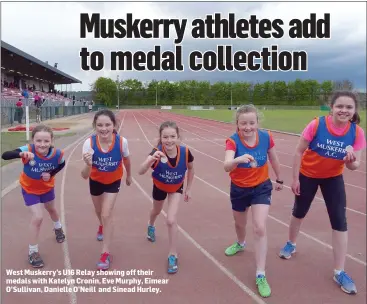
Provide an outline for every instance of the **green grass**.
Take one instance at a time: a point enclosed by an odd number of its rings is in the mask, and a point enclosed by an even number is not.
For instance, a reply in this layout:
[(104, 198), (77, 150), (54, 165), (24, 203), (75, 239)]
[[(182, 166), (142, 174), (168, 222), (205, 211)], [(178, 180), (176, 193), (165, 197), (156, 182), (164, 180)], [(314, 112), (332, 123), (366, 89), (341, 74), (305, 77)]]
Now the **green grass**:
[[(1, 135), (1, 154), (6, 151), (14, 150), (20, 146), (24, 145), (28, 143), (26, 139), (26, 133), (24, 132), (2, 132)], [(62, 137), (69, 136), (73, 136), (77, 133), (70, 132), (69, 133), (59, 134), (55, 134), (55, 139)], [(4, 161), (2, 158), (0, 161), (0, 167), (8, 164), (17, 160), (9, 161)]]
[[(328, 112), (317, 110), (264, 110), (259, 108), (261, 114), (260, 117), (260, 127), (270, 129), (295, 133), (301, 133), (305, 126), (316, 116), (328, 115)], [(227, 110), (185, 110), (177, 109), (170, 112), (181, 114), (188, 116), (192, 116), (234, 123), (235, 119), (235, 111)], [(360, 111), (361, 122), (360, 125), (365, 131), (366, 127), (366, 111)]]

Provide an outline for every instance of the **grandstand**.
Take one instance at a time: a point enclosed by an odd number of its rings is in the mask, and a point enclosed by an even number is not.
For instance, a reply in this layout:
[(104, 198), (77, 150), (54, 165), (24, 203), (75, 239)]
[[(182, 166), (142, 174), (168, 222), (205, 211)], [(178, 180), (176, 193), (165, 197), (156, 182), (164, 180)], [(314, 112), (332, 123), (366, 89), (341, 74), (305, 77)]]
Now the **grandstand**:
[(53, 66), (28, 54), (1, 40), (1, 100), (2, 106), (9, 105), (14, 105), (19, 98), (24, 99), (22, 92), (25, 88), (28, 92), (28, 100), (31, 105), (37, 92), (44, 105), (61, 105), (65, 106), (70, 105), (74, 105), (71, 96), (67, 96), (67, 90), (62, 92), (55, 90), (55, 85), (65, 85), (65, 89), (69, 85), (75, 83), (82, 83), (81, 81), (61, 71), (57, 67), (57, 63)]
[[(25, 123), (25, 115), (24, 106), (29, 105), (29, 119), (31, 123), (35, 121), (38, 114), (42, 121), (59, 117), (81, 114), (89, 111), (89, 105), (94, 103), (86, 100), (78, 99), (67, 91), (67, 87), (74, 83), (82, 83), (81, 81), (63, 72), (57, 68), (57, 64), (52, 65), (34, 57), (1, 40), (1, 127), (8, 126), (15, 124), (21, 124)], [(40, 102), (36, 106), (35, 101), (36, 93), (40, 98)], [(62, 91), (55, 89), (55, 85), (61, 85)], [(17, 108), (17, 103), (21, 99), (23, 105)]]

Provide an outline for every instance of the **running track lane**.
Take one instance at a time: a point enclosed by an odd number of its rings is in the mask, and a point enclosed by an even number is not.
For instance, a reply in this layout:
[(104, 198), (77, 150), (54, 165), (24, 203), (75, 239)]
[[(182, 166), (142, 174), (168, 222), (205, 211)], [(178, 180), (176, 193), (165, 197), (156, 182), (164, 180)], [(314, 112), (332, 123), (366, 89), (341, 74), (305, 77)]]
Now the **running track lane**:
[[(330, 243), (330, 231), (328, 217), (324, 203), (316, 199), (302, 227), (304, 231), (308, 232), (312, 235), (319, 235), (319, 239), (324, 241)], [(210, 158), (218, 163), (221, 163), (223, 158), (223, 152), (217, 149), (213, 149), (213, 145), (210, 141), (210, 134), (203, 135), (203, 139), (205, 138), (209, 141), (198, 141), (188, 142), (188, 144), (199, 150), (194, 152), (199, 152), (210, 157)], [(366, 224), (365, 220), (366, 220), (365, 214), (362, 214), (354, 212), (348, 212), (349, 226), (350, 235), (353, 236), (365, 231)], [(358, 238), (350, 237), (349, 246), (349, 250), (354, 257), (365, 261), (365, 247), (365, 238)], [(288, 195), (281, 203), (282, 209), (272, 207), (270, 213), (275, 212), (276, 218), (281, 220), (285, 223), (288, 223), (292, 205), (292, 204)], [(151, 123), (154, 123), (158, 125), (165, 119), (158, 116), (157, 120), (151, 120), (157, 117), (152, 115), (147, 116), (145, 113), (138, 113)], [(190, 138), (195, 135), (190, 133), (189, 128), (185, 125), (183, 134), (183, 138)], [(313, 221), (309, 219), (312, 214), (326, 220), (322, 221)], [(276, 178), (270, 170), (273, 181)], [(286, 191), (292, 195), (290, 189), (283, 189)], [(285, 180), (287, 179), (287, 175), (285, 174)], [(323, 230), (326, 233), (322, 233)]]
[[(243, 255), (247, 255), (251, 260), (247, 265), (243, 265), (243, 269), (238, 269), (238, 261), (241, 261), (241, 256), (230, 258), (226, 258), (223, 254), (224, 247), (233, 239), (229, 236), (234, 234), (230, 211), (228, 208), (228, 198), (224, 195), (220, 198), (220, 192), (214, 191), (212, 187), (207, 187), (196, 179), (193, 189), (194, 199), (192, 204), (183, 204), (179, 218), (181, 226), (187, 231), (207, 250), (220, 261), (243, 281), (247, 280), (249, 287), (255, 290), (252, 277), (245, 273), (253, 273), (253, 253), (251, 249), (251, 232), (249, 235), (249, 247)], [(172, 286), (172, 279), (159, 296), (148, 295), (149, 299), (149, 303), (154, 299), (165, 297), (169, 295), (172, 300), (175, 296), (179, 299), (186, 299), (189, 294), (196, 295), (195, 300), (204, 293), (203, 303), (213, 303), (215, 300), (209, 296), (210, 292), (217, 291), (218, 303), (223, 303), (221, 296), (226, 297), (225, 301), (231, 301), (235, 303), (243, 303), (246, 298), (241, 290), (239, 295), (241, 302), (235, 298), (239, 288), (233, 283), (227, 283), (228, 279), (217, 269), (217, 275), (213, 274), (216, 268), (215, 264), (210, 261), (204, 262), (206, 259), (201, 252), (190, 259), (185, 257), (193, 251), (198, 251), (198, 249), (192, 249), (193, 245), (185, 243), (185, 238), (180, 234), (179, 250), (180, 254), (180, 272), (181, 276), (176, 275), (173, 279), (177, 280), (177, 285)], [(88, 193), (88, 189), (87, 184), (79, 183), (80, 177), (80, 170), (73, 166), (82, 165), (75, 161), (74, 165), (68, 168), (65, 198), (66, 216), (69, 245), (72, 267), (76, 269), (76, 264), (85, 263), (87, 269), (93, 269), (96, 261), (95, 255), (89, 250), (84, 249), (86, 245), (95, 248), (97, 252), (100, 248), (95, 239), (95, 231), (96, 221)], [(135, 226), (125, 233), (126, 241), (125, 245), (115, 241), (116, 252), (118, 252), (117, 246), (126, 251), (126, 259), (120, 261), (129, 267), (157, 270), (156, 277), (164, 277), (166, 264), (165, 257), (167, 244), (166, 231), (162, 215), (157, 222), (158, 237), (162, 240), (162, 247), (154, 247), (158, 251), (154, 255), (156, 260), (152, 259), (153, 254), (152, 251), (144, 250), (143, 245), (151, 247), (159, 243), (151, 244), (145, 240), (145, 233), (147, 218), (150, 206), (148, 201), (145, 195), (140, 195), (135, 192), (139, 189), (132, 191), (135, 185), (123, 190), (119, 197), (123, 196), (122, 193), (126, 190), (126, 198), (130, 192), (133, 197), (139, 197), (139, 201), (126, 200), (126, 205), (120, 206), (126, 210), (116, 211), (116, 215), (123, 217), (125, 214), (119, 214), (125, 211), (125, 213), (137, 211), (137, 217), (126, 217), (127, 221), (117, 221), (117, 225), (126, 223), (126, 228), (129, 229), (131, 225), (132, 220), (135, 225), (138, 221), (141, 225), (140, 231)], [(298, 255), (296, 268), (301, 275), (295, 277), (307, 278), (311, 277), (309, 269), (315, 269), (314, 264), (319, 263), (324, 266), (319, 268), (322, 273), (319, 277), (313, 277), (313, 282), (308, 283), (308, 288), (304, 288), (302, 294), (301, 303), (310, 300), (320, 301), (320, 295), (318, 295), (315, 286), (325, 286), (324, 290), (324, 294), (321, 298), (322, 302), (332, 302), (341, 303), (347, 299), (351, 302), (362, 303), (365, 291), (360, 288), (366, 283), (356, 277), (359, 288), (359, 294), (355, 297), (349, 297), (336, 288), (330, 280), (330, 271), (327, 266), (329, 261), (324, 258), (327, 254), (330, 254), (330, 250), (319, 246), (313, 250), (315, 244), (306, 238), (302, 243), (305, 248), (310, 248), (311, 252), (315, 254), (315, 258), (312, 262), (306, 257), (302, 257), (302, 253)], [(274, 279), (270, 279), (272, 283), (273, 291), (273, 295), (270, 299), (266, 299), (267, 303), (282, 303), (293, 300), (292, 295), (286, 294), (290, 290), (294, 290), (295, 286), (301, 291), (300, 281), (294, 280), (295, 275), (291, 270), (293, 261), (285, 261), (291, 264), (289, 268), (283, 267), (277, 270), (273, 269), (273, 276), (268, 269), (268, 276), (277, 277), (277, 274), (282, 273), (284, 278), (286, 278), (288, 285), (279, 283), (275, 285)], [(133, 175), (136, 175), (136, 166), (145, 158), (151, 147), (147, 144), (145, 148), (142, 141), (138, 143), (130, 143), (133, 159)], [(129, 134), (133, 135), (138, 134), (137, 127), (130, 118), (130, 112), (125, 121), (124, 135), (129, 138)], [(148, 194), (150, 194), (151, 188), (151, 180), (145, 176), (139, 177), (136, 179), (143, 187)], [(49, 303), (49, 298), (44, 300), (46, 296), (42, 294), (42, 298), (38, 295), (31, 296), (40, 303)], [(269, 268), (276, 264), (280, 264), (277, 257), (270, 258), (269, 254), (268, 261)], [(70, 303), (64, 296), (65, 302), (61, 299), (59, 294), (52, 296), (53, 301), (58, 300), (57, 303)], [(27, 248), (26, 239), (23, 243), (21, 240), (16, 244), (21, 244), (25, 243), (23, 250), (18, 250), (22, 259), (24, 252)], [(81, 147), (75, 153), (72, 160), (80, 161)], [(84, 303), (83, 297), (88, 297), (87, 294), (77, 294), (78, 303)], [(205, 160), (195, 154), (197, 161), (195, 165), (200, 168), (197, 164), (203, 163)], [(144, 199), (149, 207), (144, 206), (140, 211), (137, 207)], [(117, 226), (117, 237), (127, 231)], [(10, 265), (19, 265), (18, 259), (12, 257)], [(19, 229), (25, 231), (27, 228), (28, 222), (27, 219)], [(120, 294), (119, 300), (123, 296), (143, 297), (143, 294), (128, 295)], [(132, 256), (137, 254), (135, 248), (139, 247), (138, 258), (134, 263), (135, 257), (131, 259)], [(14, 234), (14, 229), (8, 229), (8, 241), (10, 236)], [(107, 302), (112, 295), (104, 295), (103, 299)], [(274, 236), (280, 234), (276, 230), (268, 228), (270, 232), (274, 230)], [(116, 263), (120, 262), (115, 258), (114, 267), (119, 268)], [(82, 248), (78, 241), (87, 243)], [(21, 302), (19, 298), (12, 297), (17, 303)], [(89, 236), (91, 243), (82, 235)], [(206, 169), (205, 167), (201, 167), (200, 174)], [(45, 245), (43, 247), (45, 251), (49, 251)], [(14, 215), (18, 217), (21, 212), (18, 212)], [(294, 299), (300, 300), (298, 294)], [(56, 245), (49, 243), (50, 248)], [(139, 240), (139, 235), (143, 235), (143, 238)], [(187, 270), (187, 276), (182, 275)], [(191, 210), (194, 206), (196, 213)], [(130, 235), (135, 231), (136, 236)], [(281, 239), (284, 235), (284, 231), (282, 231)], [(62, 261), (64, 257), (61, 257), (58, 261)], [(100, 296), (94, 297), (102, 300)], [(153, 128), (153, 133), (158, 130)], [(156, 133), (151, 135), (156, 138)], [(139, 300), (139, 303), (144, 303), (144, 301)], [(88, 258), (90, 262), (84, 262)], [(206, 284), (213, 283), (209, 287)], [(283, 288), (283, 296), (280, 295)], [(349, 270), (354, 272), (353, 267)], [(27, 301), (31, 300), (28, 295)], [(142, 148), (138, 153), (137, 149)], [(311, 296), (316, 292), (315, 297)], [(223, 219), (223, 215), (228, 217)], [(302, 259), (306, 259), (302, 264)], [(25, 263), (23, 267), (28, 267)], [(8, 304), (13, 302), (6, 301)], [(136, 111), (135, 115), (139, 116)], [(81, 209), (84, 207), (89, 209)], [(190, 269), (194, 266), (194, 270)], [(229, 296), (234, 297), (228, 299)], [(94, 302), (94, 298), (90, 301)], [(146, 149), (146, 154), (143, 149)], [(144, 256), (142, 260), (142, 253)], [(78, 258), (82, 256), (85, 258)], [(356, 263), (352, 261), (349, 263)], [(223, 287), (224, 291), (220, 288)]]
[[(135, 183), (129, 187), (124, 184), (117, 200), (115, 212), (115, 230), (112, 248), (113, 262), (111, 269), (125, 270), (134, 269), (151, 270), (155, 273), (150, 277), (169, 279), (168, 285), (154, 285), (148, 284), (144, 286), (160, 287), (163, 291), (157, 295), (146, 293), (124, 293), (95, 294), (77, 293), (77, 303), (116, 303), (120, 301), (131, 303), (168, 303), (172, 301), (179, 303), (195, 302), (210, 303), (223, 303), (228, 301), (234, 303), (255, 302), (231, 281), (189, 241), (180, 234), (179, 251), (179, 263), (183, 265), (178, 275), (171, 276), (166, 273), (168, 239), (163, 215), (157, 221), (158, 240), (154, 245), (146, 240), (146, 228), (151, 204), (146, 195), (150, 196), (151, 190), (151, 182), (148, 176), (137, 176), (136, 172), (140, 163), (149, 151), (146, 144), (142, 143), (138, 145), (130, 144), (130, 151), (132, 155), (132, 161), (133, 175), (141, 186), (145, 193)], [(80, 159), (81, 147), (75, 151), (72, 159), (73, 163), (68, 169), (68, 178), (66, 183), (65, 206), (69, 235), (69, 250), (73, 268), (84, 269), (94, 269), (102, 246), (95, 238), (98, 225), (88, 193), (88, 182), (82, 181), (79, 177), (82, 166)], [(133, 115), (129, 111), (126, 115), (122, 134), (127, 137), (139, 135), (139, 130), (134, 122)], [(144, 279), (150, 276), (142, 276), (140, 278)], [(231, 290), (230, 294), (226, 291)]]
[[(324, 207), (324, 202), (319, 199), (316, 199), (313, 204), (318, 206), (311, 208), (311, 212), (316, 213), (318, 217), (321, 215), (328, 220), (323, 223), (327, 226), (321, 227), (318, 225), (315, 226), (313, 222), (308, 221), (309, 215), (305, 223), (304, 228), (312, 232), (320, 234), (320, 231), (325, 231), (325, 234), (320, 235), (324, 241), (328, 242), (329, 234), (329, 225), (327, 213)], [(210, 134), (204, 134), (202, 139), (207, 139), (207, 142), (189, 141), (189, 145), (196, 147), (202, 145), (198, 152), (203, 151), (213, 159), (220, 163), (222, 158), (222, 152), (217, 149), (210, 148), (210, 145), (215, 143), (210, 138)], [(354, 232), (359, 233), (361, 231), (365, 231), (365, 213), (349, 212), (350, 211), (355, 211), (352, 209), (348, 209), (349, 229), (353, 236)], [(365, 240), (360, 241), (359, 239), (351, 238), (349, 248), (354, 255), (359, 258), (365, 259)], [(181, 132), (183, 129), (183, 138), (190, 138), (196, 135), (196, 133), (192, 134), (185, 125), (186, 128), (181, 128)], [(288, 222), (290, 212), (285, 214), (283, 209), (278, 217), (283, 218), (283, 222)], [(145, 114), (139, 113), (153, 124), (155, 122), (151, 120), (157, 117), (150, 114), (148, 118)], [(292, 203), (283, 203), (285, 208), (291, 207)], [(159, 121), (155, 120), (158, 125), (164, 120), (158, 116)], [(361, 202), (358, 200), (351, 202), (355, 204)], [(271, 170), (271, 176), (275, 179)], [(356, 195), (354, 191), (350, 193)], [(212, 155), (215, 155), (214, 159)]]
[[(284, 267), (284, 263), (295, 263), (297, 260), (285, 261), (281, 260), (276, 256), (280, 247), (284, 242), (287, 237), (287, 228), (278, 222), (269, 219), (268, 224), (268, 231), (272, 232), (269, 246), (268, 265), (268, 277), (274, 271), (278, 273), (282, 273), (282, 277), (287, 278), (287, 284), (284, 284), (283, 280), (278, 281), (270, 279), (274, 290), (278, 291), (280, 296), (282, 288), (285, 294), (290, 290), (301, 290), (298, 284), (303, 283), (302, 279), (307, 278), (309, 289), (305, 288), (300, 293), (296, 292), (293, 300), (309, 302), (311, 294), (318, 294), (314, 301), (320, 301), (320, 295), (323, 302), (331, 302), (345, 301), (344, 294), (340, 295), (339, 289), (334, 286), (335, 294), (328, 298), (328, 292), (332, 292), (334, 282), (330, 279), (332, 268), (332, 251), (316, 242), (300, 236), (298, 243), (299, 250), (296, 267), (289, 269)], [(212, 161), (212, 159), (204, 156), (196, 151), (193, 151), (197, 160), (195, 164), (197, 174), (206, 181), (216, 186), (224, 192), (228, 192), (228, 178), (224, 179), (225, 174), (218, 173), (214, 176), (208, 172), (208, 168), (212, 168), (217, 172), (223, 172), (222, 165), (218, 166), (218, 162)], [(357, 282), (359, 289), (359, 296), (347, 300), (364, 301), (365, 266), (350, 259), (347, 259), (347, 269), (353, 276)], [(225, 230), (223, 226), (225, 221), (220, 218), (216, 220), (212, 215), (216, 212), (211, 213), (208, 208), (203, 214), (198, 215), (202, 223), (204, 217), (218, 225), (219, 222), (221, 226), (220, 232), (212, 229), (205, 234), (204, 229), (205, 225), (200, 227), (200, 232), (204, 235), (213, 235), (218, 236)], [(143, 130), (146, 130), (147, 138), (157, 138), (156, 134), (157, 126), (145, 119), (146, 112), (140, 112), (135, 115), (141, 123)], [(278, 206), (289, 200), (289, 193), (287, 194), (286, 189), (279, 193), (274, 193), (273, 205), (271, 210), (276, 208), (281, 212)], [(227, 233), (226, 243), (219, 246), (217, 241), (208, 245), (220, 250), (220, 254), (231, 241), (227, 236), (235, 234), (230, 220)], [(319, 219), (320, 215), (315, 212), (315, 215), (309, 214), (308, 219), (314, 226), (324, 222)], [(309, 271), (317, 269), (325, 271), (319, 275), (324, 280), (318, 281), (318, 275)], [(282, 214), (287, 217), (286, 224), (288, 221), (291, 207), (289, 206)], [(221, 200), (222, 204), (228, 204), (228, 196), (224, 194)], [(199, 182), (196, 178), (195, 183), (199, 183), (201, 187), (200, 193), (204, 192), (204, 184)], [(330, 228), (325, 224), (324, 234), (330, 234)], [(209, 144), (207, 142), (195, 143), (195, 148), (199, 143), (202, 148)], [(218, 213), (224, 215), (229, 205), (224, 205), (224, 209)], [(281, 301), (292, 300), (291, 295), (286, 295)], [(313, 260), (308, 260), (304, 253), (307, 247), (308, 256), (312, 256)], [(209, 156), (216, 150), (207, 146)], [(323, 287), (324, 297), (316, 292)], [(214, 208), (217, 204), (211, 202), (210, 209)], [(297, 275), (293, 274), (291, 269), (297, 269)], [(202, 202), (200, 199), (200, 205), (209, 200), (205, 198)], [(210, 191), (214, 191), (219, 196), (220, 194), (211, 187)], [(360, 242), (363, 242), (364, 237), (359, 237)], [(280, 267), (277, 272), (272, 267)], [(354, 239), (357, 234), (351, 234)], [(276, 299), (274, 293), (271, 299)], [(205, 212), (210, 213), (205, 217)], [(316, 231), (320, 232), (320, 226)], [(362, 258), (362, 264), (366, 260)], [(273, 256), (275, 261), (271, 262)], [(285, 273), (288, 269), (290, 273)], [(188, 224), (191, 228), (192, 223)], [(327, 217), (324, 221), (327, 223)], [(274, 227), (274, 221), (277, 223)], [(161, 119), (165, 120), (166, 116)], [(321, 265), (316, 267), (313, 265)], [(308, 279), (312, 276), (312, 280)]]

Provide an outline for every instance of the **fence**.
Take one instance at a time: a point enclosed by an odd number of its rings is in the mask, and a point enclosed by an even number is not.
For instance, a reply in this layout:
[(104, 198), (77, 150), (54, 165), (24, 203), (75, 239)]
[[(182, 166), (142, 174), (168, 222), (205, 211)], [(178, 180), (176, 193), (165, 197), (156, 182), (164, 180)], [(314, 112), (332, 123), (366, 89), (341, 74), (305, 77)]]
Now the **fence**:
[[(59, 118), (69, 116), (82, 114), (88, 112), (89, 110), (88, 106), (42, 106), (40, 109), (41, 121)], [(25, 108), (19, 108), (12, 106), (3, 106), (1, 110), (1, 126), (12, 126), (15, 124), (25, 124)], [(36, 106), (29, 106), (29, 120), (31, 123), (36, 121)]]

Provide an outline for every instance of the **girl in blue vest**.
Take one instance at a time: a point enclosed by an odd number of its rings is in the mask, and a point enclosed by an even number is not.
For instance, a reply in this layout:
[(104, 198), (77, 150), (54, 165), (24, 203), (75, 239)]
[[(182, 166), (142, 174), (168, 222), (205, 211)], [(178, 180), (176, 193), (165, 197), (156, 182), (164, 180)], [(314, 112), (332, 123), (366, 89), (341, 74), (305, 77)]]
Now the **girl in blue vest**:
[(123, 165), (125, 166), (127, 175), (126, 178), (126, 185), (131, 185), (131, 167), (127, 140), (118, 134), (115, 129), (117, 125), (116, 118), (112, 111), (104, 109), (95, 114), (93, 123), (96, 133), (85, 141), (83, 148), (83, 157), (85, 164), (81, 174), (84, 179), (89, 179), (90, 192), (97, 217), (99, 221), (99, 228), (97, 234), (97, 240), (103, 241), (102, 252), (99, 260), (97, 264), (97, 269), (102, 270), (108, 270), (111, 262), (110, 245), (113, 232), (113, 221), (112, 216), (115, 203), (118, 194), (120, 190), (121, 181), (123, 176)]
[[(175, 122), (168, 121), (161, 124), (159, 131), (159, 142), (156, 148), (153, 149), (148, 157), (142, 164), (139, 170), (140, 175), (146, 173), (149, 168), (153, 169), (152, 175), (153, 183), (153, 206), (150, 213), (150, 217), (148, 225), (147, 237), (151, 242), (155, 242), (155, 222), (163, 207), (164, 201), (168, 197), (167, 223), (169, 239), (168, 268), (168, 273), (176, 273), (178, 270), (178, 263), (176, 243), (178, 229), (176, 216), (179, 208), (179, 204), (182, 193), (184, 196), (184, 201), (187, 202), (191, 199), (191, 188), (194, 176), (194, 171), (193, 162), (194, 158), (188, 148), (178, 143), (179, 137), (179, 130)], [(186, 189), (183, 191), (186, 171), (187, 171), (187, 182)]]
[(334, 93), (331, 102), (331, 111), (330, 115), (315, 118), (305, 128), (299, 141), (294, 157), (292, 190), (295, 195), (295, 201), (289, 228), (288, 240), (280, 252), (280, 257), (289, 260), (296, 251), (296, 241), (302, 222), (309, 210), (319, 187), (320, 187), (328, 213), (332, 231), (332, 241), (334, 257), (334, 280), (341, 288), (345, 292), (349, 294), (356, 294), (357, 290), (354, 282), (344, 269), (347, 247), (348, 237), (346, 211), (346, 196), (343, 173), (345, 167), (353, 171), (360, 167), (362, 153), (366, 146), (364, 130), (359, 126), (360, 118), (358, 112), (358, 99), (352, 92), (344, 91)]
[(55, 194), (54, 190), (55, 184), (55, 175), (65, 167), (64, 152), (53, 147), (52, 144), (54, 138), (52, 129), (44, 125), (37, 125), (33, 130), (31, 135), (32, 143), (18, 148), (12, 151), (7, 151), (3, 153), (2, 158), (6, 160), (21, 158), (24, 166), (19, 180), (23, 197), (26, 205), (30, 210), (32, 215), (30, 226), (30, 240), (28, 258), (29, 263), (35, 268), (40, 268), (44, 266), (44, 262), (39, 253), (38, 240), (40, 230), (43, 219), (43, 207), (47, 210), (54, 224), (54, 230), (57, 242), (62, 243), (65, 237), (60, 220), (59, 215), (55, 207)]
[(225, 171), (229, 173), (231, 181), (230, 196), (237, 237), (237, 241), (225, 250), (226, 256), (232, 256), (239, 252), (244, 250), (245, 244), (246, 227), (248, 211), (251, 207), (253, 223), (254, 243), (256, 263), (256, 283), (259, 293), (263, 297), (269, 297), (271, 293), (271, 289), (266, 279), (265, 273), (265, 269), (267, 250), (267, 243), (266, 222), (268, 215), (273, 187), (269, 176), (268, 157), (276, 176), (275, 190), (281, 190), (283, 182), (280, 177), (280, 164), (274, 148), (274, 142), (270, 132), (258, 129), (258, 118), (257, 109), (251, 105), (247, 105), (238, 108), (236, 115), (237, 132), (226, 140), (226, 148), (224, 166)]

